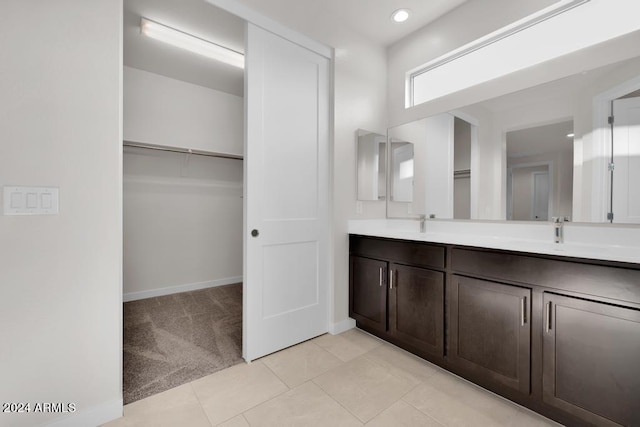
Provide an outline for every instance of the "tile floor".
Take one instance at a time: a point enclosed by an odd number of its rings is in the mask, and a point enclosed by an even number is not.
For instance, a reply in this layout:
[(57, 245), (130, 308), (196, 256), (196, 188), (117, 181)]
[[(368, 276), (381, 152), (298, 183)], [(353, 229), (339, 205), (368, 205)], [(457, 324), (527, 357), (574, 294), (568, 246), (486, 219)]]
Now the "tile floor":
[(352, 329), (340, 335), (325, 335), (260, 359), (250, 364), (243, 363), (125, 406), (124, 417), (109, 423), (104, 427), (185, 426), (202, 427), (223, 426), (229, 427), (284, 426), (498, 426), (555, 426), (554, 422), (496, 396), (445, 371), (440, 368), (356, 329)]

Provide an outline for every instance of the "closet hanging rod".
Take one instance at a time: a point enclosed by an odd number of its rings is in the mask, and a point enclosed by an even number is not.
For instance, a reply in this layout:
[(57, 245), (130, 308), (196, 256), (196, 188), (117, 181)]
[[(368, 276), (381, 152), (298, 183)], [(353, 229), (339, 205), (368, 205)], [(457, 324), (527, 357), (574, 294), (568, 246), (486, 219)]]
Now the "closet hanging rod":
[(462, 170), (455, 170), (454, 172), (454, 176), (463, 176), (472, 174), (470, 169), (464, 169)]
[(195, 155), (212, 157), (232, 159), (237, 160), (243, 160), (243, 156), (231, 154), (212, 152), (199, 150), (179, 148), (175, 147), (154, 145), (154, 144), (141, 143), (129, 141), (123, 141), (123, 146), (128, 147), (148, 149), (163, 151), (173, 152), (183, 154), (191, 154)]

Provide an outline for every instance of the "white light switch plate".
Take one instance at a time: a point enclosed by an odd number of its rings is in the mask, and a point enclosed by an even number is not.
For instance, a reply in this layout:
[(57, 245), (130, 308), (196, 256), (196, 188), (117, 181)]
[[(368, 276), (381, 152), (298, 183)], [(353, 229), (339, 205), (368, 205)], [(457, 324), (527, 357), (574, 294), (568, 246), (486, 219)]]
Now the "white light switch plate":
[(3, 195), (4, 207), (3, 211), (4, 215), (57, 215), (59, 212), (59, 188), (55, 187), (37, 187), (15, 186), (3, 186)]

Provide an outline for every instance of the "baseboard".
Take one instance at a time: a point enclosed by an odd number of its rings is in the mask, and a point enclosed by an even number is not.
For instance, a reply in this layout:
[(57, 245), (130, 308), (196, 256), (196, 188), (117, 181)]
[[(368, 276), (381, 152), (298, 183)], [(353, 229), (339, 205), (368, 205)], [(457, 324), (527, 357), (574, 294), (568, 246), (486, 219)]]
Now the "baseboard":
[(64, 418), (58, 420), (46, 425), (48, 427), (76, 427), (99, 426), (108, 422), (122, 417), (123, 413), (123, 399), (117, 399), (117, 400), (106, 402), (86, 408), (78, 408), (77, 412)]
[(233, 277), (189, 284), (178, 285), (162, 288), (145, 291), (126, 293), (128, 294), (123, 294), (123, 302), (126, 302), (148, 298), (173, 294), (183, 292), (198, 290), (207, 288), (220, 286), (238, 283), (243, 281), (242, 275), (241, 276)]
[(349, 318), (337, 323), (331, 323), (329, 329), (329, 333), (333, 335), (337, 335), (350, 329), (355, 328), (356, 324), (355, 320), (351, 318)]

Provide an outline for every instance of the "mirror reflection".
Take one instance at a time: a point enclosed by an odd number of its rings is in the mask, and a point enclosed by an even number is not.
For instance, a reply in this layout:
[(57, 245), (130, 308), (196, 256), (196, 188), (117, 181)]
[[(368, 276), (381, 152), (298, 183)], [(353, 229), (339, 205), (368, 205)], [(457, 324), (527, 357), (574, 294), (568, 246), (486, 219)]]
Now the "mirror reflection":
[(359, 129), (357, 133), (357, 199), (363, 201), (374, 201), (385, 200), (386, 196), (386, 136)]
[(413, 196), (410, 202), (388, 201), (388, 217), (407, 217), (422, 214), (436, 218), (547, 221), (554, 217), (563, 217), (567, 220), (582, 222), (640, 223), (640, 85), (640, 58), (634, 58), (554, 81), (389, 129), (389, 137), (413, 143), (415, 153)]
[(397, 202), (413, 202), (414, 170), (414, 152), (412, 143), (391, 138), (390, 143), (392, 180), (391, 191), (391, 200)]
[(572, 211), (573, 171), (573, 120), (506, 132), (507, 179), (507, 220), (547, 221), (554, 217), (562, 216), (566, 220), (570, 220)]
[[(392, 152), (393, 161), (391, 167), (393, 178), (390, 184), (395, 196), (388, 203), (387, 209), (389, 217), (403, 217), (417, 215), (424, 215), (435, 218), (469, 219), (471, 215), (471, 147), (477, 135), (475, 126), (461, 117), (448, 113), (444, 113), (389, 129), (389, 139), (392, 147), (396, 144), (399, 152), (409, 140), (411, 149), (411, 186), (403, 187), (402, 197), (397, 197), (395, 193), (397, 189), (396, 176), (400, 175), (400, 166), (405, 158), (397, 159), (398, 154)], [(403, 141), (402, 143), (392, 141)]]

